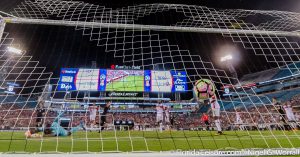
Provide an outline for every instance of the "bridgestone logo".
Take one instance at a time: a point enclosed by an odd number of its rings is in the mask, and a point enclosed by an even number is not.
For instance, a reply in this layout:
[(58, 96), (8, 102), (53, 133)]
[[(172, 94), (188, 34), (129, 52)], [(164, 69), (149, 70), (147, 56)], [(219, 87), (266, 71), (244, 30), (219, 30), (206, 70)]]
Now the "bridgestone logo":
[(108, 94), (110, 97), (121, 97), (119, 96), (124, 97), (135, 97), (139, 94), (137, 93), (126, 93), (122, 92), (124, 93), (120, 92), (121, 93), (116, 92), (112, 92)]

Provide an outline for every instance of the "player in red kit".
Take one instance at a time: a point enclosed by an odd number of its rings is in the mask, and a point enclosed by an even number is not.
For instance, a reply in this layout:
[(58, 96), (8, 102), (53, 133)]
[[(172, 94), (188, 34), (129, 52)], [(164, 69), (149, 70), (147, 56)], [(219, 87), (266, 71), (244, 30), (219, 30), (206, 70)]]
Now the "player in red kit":
[(206, 129), (208, 132), (209, 128), (209, 118), (207, 114), (205, 113), (204, 112), (201, 118), (201, 119), (204, 123), (206, 125)]

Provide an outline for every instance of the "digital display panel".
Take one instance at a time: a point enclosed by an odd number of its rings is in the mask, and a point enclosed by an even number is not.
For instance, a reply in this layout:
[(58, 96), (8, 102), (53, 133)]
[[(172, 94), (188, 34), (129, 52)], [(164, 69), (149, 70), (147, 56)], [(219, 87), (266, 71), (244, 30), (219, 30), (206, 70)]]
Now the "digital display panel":
[(182, 71), (164, 71), (142, 70), (122, 70), (100, 69), (90, 69), (68, 68), (62, 68), (61, 70), (59, 83), (58, 84), (58, 90), (63, 91), (70, 91), (74, 90), (83, 91), (113, 91), (136, 92), (185, 92), (187, 89), (187, 77), (186, 72)]
[(170, 72), (168, 71), (151, 71), (151, 92), (171, 92), (173, 84), (173, 80)]
[(139, 92), (143, 92), (144, 90), (144, 71), (138, 70), (107, 70), (106, 85), (106, 91), (130, 91), (135, 92), (133, 91)]
[(99, 69), (79, 69), (75, 79), (76, 84), (75, 82), (76, 88), (77, 90), (86, 91), (98, 91), (99, 77)]

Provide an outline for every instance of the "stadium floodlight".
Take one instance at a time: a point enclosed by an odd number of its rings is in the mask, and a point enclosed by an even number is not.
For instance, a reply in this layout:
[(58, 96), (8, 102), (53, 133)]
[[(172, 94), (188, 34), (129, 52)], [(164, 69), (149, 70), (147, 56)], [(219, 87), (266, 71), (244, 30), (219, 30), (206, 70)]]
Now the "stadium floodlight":
[(20, 55), (22, 54), (22, 50), (12, 47), (7, 47), (7, 50), (12, 53)]
[(232, 55), (227, 55), (223, 57), (221, 57), (221, 62), (226, 62), (224, 61), (232, 60), (233, 59)]
[(222, 57), (221, 58), (220, 60), (222, 63), (225, 62), (226, 66), (230, 72), (232, 77), (233, 77), (232, 82), (234, 84), (238, 83), (237, 82), (237, 80), (238, 76), (236, 71), (232, 63), (233, 62), (228, 62), (233, 59), (233, 56), (230, 54), (227, 55)]

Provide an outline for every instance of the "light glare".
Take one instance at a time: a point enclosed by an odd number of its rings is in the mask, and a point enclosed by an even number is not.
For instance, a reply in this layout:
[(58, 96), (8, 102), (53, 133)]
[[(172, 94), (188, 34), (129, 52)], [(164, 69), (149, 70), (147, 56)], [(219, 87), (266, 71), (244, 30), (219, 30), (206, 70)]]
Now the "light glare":
[(232, 60), (233, 56), (232, 58), (232, 55), (227, 55), (223, 57), (221, 57), (221, 62), (228, 61), (228, 60)]
[(10, 52), (17, 54), (20, 54), (18, 55), (22, 54), (22, 50), (12, 47), (8, 47), (7, 50)]

